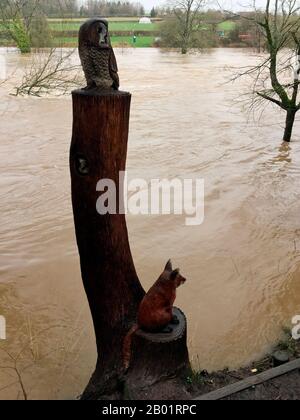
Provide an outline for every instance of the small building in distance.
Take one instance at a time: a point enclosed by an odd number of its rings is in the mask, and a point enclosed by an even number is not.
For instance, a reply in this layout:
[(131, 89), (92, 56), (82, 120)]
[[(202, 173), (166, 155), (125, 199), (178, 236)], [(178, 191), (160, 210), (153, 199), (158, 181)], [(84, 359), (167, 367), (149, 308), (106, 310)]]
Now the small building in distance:
[(151, 24), (152, 22), (150, 18), (148, 17), (143, 17), (139, 20), (139, 24)]
[(243, 33), (245, 34), (239, 34), (239, 39), (243, 42), (249, 42), (254, 41), (254, 37), (253, 34), (247, 33)]

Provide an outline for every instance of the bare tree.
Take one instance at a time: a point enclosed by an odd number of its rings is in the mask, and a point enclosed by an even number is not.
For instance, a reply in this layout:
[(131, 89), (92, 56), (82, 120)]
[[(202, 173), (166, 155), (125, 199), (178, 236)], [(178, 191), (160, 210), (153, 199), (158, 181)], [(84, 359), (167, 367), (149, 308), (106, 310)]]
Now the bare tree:
[(31, 49), (30, 32), (30, 25), (35, 16), (40, 5), (40, 0), (0, 0), (0, 21), (7, 34), (14, 40), (21, 53), (29, 53)]
[(39, 97), (45, 94), (51, 93), (57, 95), (63, 95), (69, 93), (71, 89), (81, 86), (83, 83), (84, 78), (80, 66), (72, 62), (72, 57), (74, 53), (74, 50), (63, 52), (62, 50), (52, 49), (50, 51), (33, 55), (32, 60), (30, 64), (25, 71), (21, 84), (16, 88), (15, 95), (20, 96), (29, 95)]
[(177, 24), (176, 26), (177, 34), (181, 49), (182, 54), (186, 54), (189, 49), (193, 47), (193, 39), (195, 34), (199, 34), (201, 23), (201, 19), (200, 12), (205, 4), (205, 0), (173, 0), (170, 5), (171, 5), (172, 14), (174, 17)]
[(255, 105), (262, 104), (267, 101), (278, 106), (286, 112), (286, 119), (284, 137), (284, 141), (290, 142), (291, 140), (296, 115), (300, 108), (299, 88), (300, 80), (300, 7), (299, 0), (267, 0), (264, 12), (258, 9), (255, 0), (253, 2), (254, 14), (250, 16), (246, 14), (240, 15), (240, 19), (247, 19), (254, 23), (264, 40), (267, 54), (263, 56), (263, 60), (256, 66), (241, 69), (237, 77), (247, 76), (251, 76), (254, 80), (252, 92), (254, 98), (253, 103)]
[(29, 53), (31, 48), (30, 45), (29, 26), (32, 18), (38, 5), (39, 0), (0, 0), (0, 21), (2, 26), (5, 30), (9, 37), (13, 39), (22, 53)]

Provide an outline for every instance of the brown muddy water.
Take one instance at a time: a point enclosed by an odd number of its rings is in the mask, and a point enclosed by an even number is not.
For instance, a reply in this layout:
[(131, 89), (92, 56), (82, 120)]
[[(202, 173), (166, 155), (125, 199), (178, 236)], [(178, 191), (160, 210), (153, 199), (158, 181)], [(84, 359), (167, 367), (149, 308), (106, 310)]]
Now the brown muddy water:
[[(181, 216), (127, 216), (133, 257), (141, 280), (146, 290), (153, 283), (170, 257), (189, 280), (180, 291), (177, 303), (188, 316), (190, 353), (195, 367), (208, 370), (241, 366), (262, 355), (281, 337), (282, 326), (291, 326), (291, 318), (300, 312), (300, 122), (296, 123), (294, 141), (289, 145), (282, 145), (283, 114), (272, 107), (265, 109), (258, 123), (250, 119), (237, 99), (245, 89), (241, 82), (231, 85), (223, 84), (228, 76), (226, 68), (255, 62), (256, 57), (247, 51), (219, 49), (210, 53), (183, 57), (175, 53), (163, 53), (154, 49), (117, 51), (123, 89), (131, 91), (133, 95), (128, 163), (129, 177), (147, 178), (205, 178), (205, 222), (199, 227), (186, 227)], [(0, 119), (1, 182), (0, 203), (1, 213), (0, 236), (1, 259), (0, 312), (7, 319), (7, 341), (0, 341), (0, 399), (24, 398), (15, 368), (20, 374), (29, 399), (72, 399), (81, 392), (92, 372), (96, 356), (91, 320), (81, 281), (72, 217), (68, 160), (72, 118), (70, 98), (17, 98), (9, 96), (10, 84), (1, 87)], [(9, 73), (22, 70), (26, 60), (13, 51), (0, 50), (7, 60)]]

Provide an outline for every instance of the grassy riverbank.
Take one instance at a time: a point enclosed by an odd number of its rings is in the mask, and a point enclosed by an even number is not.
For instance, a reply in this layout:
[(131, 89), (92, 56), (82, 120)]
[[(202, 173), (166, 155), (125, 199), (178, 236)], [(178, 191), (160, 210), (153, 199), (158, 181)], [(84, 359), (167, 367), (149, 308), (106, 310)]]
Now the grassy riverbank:
[[(140, 24), (138, 17), (119, 18), (113, 17), (115, 18), (108, 18), (112, 43), (114, 47), (131, 47), (144, 48), (156, 46), (155, 40), (159, 35), (163, 19), (152, 19), (152, 24)], [(81, 19), (77, 18), (71, 19), (55, 19), (49, 18), (48, 22), (51, 33), (50, 39), (52, 45), (47, 45), (48, 47), (52, 46), (57, 47), (77, 47), (78, 32), (80, 25), (87, 19)], [(13, 40), (8, 35), (4, 27), (0, 25), (0, 46), (6, 47), (15, 45)], [(235, 23), (227, 20), (226, 22), (220, 23), (217, 28), (220, 31), (228, 32), (234, 28)], [(136, 37), (136, 42), (133, 41), (134, 34)]]

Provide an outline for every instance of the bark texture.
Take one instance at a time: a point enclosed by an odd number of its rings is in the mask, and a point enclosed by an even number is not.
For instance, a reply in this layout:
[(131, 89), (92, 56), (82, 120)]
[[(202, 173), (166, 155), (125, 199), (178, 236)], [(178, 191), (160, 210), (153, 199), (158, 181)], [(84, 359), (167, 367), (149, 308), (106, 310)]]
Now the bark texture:
[(72, 199), (77, 242), (80, 255), (82, 277), (93, 319), (98, 352), (98, 360), (96, 370), (84, 394), (84, 398), (93, 398), (114, 391), (118, 385), (118, 376), (122, 369), (122, 347), (124, 335), (130, 323), (135, 319), (138, 305), (145, 294), (137, 276), (130, 250), (125, 215), (115, 214), (100, 215), (95, 207), (100, 194), (95, 190), (100, 179), (109, 179), (115, 181), (117, 197), (119, 193), (119, 172), (125, 170), (126, 163), (131, 94), (122, 92), (112, 92), (101, 94), (96, 92), (79, 90), (73, 92), (73, 132), (70, 156), (70, 162), (72, 185)]

